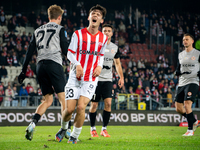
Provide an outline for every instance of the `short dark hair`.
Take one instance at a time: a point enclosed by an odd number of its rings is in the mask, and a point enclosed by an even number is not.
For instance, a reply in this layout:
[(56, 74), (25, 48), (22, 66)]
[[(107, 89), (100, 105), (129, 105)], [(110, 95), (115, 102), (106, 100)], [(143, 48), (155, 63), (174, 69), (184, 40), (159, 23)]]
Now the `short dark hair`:
[(189, 33), (185, 33), (184, 36), (190, 36), (194, 41), (194, 36)]
[(102, 26), (102, 30), (104, 27), (108, 27), (112, 28), (113, 31), (113, 26), (109, 24), (103, 24)]
[(101, 11), (103, 17), (102, 18), (104, 19), (106, 15), (107, 12), (106, 8), (105, 8), (102, 6), (98, 4), (97, 5), (92, 7), (89, 11), (89, 14), (94, 10), (96, 9)]

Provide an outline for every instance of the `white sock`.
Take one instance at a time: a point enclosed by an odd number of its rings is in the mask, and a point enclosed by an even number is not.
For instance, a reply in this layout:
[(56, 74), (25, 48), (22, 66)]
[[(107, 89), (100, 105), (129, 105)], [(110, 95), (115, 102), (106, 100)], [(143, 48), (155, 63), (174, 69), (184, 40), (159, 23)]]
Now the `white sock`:
[(70, 136), (74, 137), (74, 138), (78, 139), (79, 136), (81, 132), (82, 128), (83, 127), (78, 128), (74, 126), (73, 129), (73, 130)]
[(64, 129), (68, 129), (68, 125), (69, 121), (65, 122), (61, 119), (61, 128)]
[(188, 132), (193, 133), (193, 130), (187, 130)]
[(33, 129), (34, 129), (36, 125), (34, 124), (36, 123), (32, 122), (28, 125), (32, 125)]
[(96, 127), (94, 125), (92, 128), (91, 126), (91, 131), (96, 130)]
[(102, 127), (102, 131), (107, 129), (107, 127)]

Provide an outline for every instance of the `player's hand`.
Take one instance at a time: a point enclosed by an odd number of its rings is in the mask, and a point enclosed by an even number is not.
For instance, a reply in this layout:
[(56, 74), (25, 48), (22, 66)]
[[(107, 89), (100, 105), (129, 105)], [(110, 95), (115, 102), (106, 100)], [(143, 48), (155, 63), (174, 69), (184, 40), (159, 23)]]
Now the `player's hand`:
[(18, 81), (21, 85), (22, 83), (26, 77), (25, 73), (23, 72), (22, 71), (18, 77)]
[(77, 65), (76, 68), (76, 77), (79, 78), (83, 76), (83, 69), (81, 65)]
[(101, 66), (97, 66), (94, 71), (92, 75), (94, 76), (92, 77), (98, 77), (100, 75), (102, 68)]
[(121, 89), (123, 87), (124, 83), (124, 78), (120, 78), (118, 82), (118, 85)]

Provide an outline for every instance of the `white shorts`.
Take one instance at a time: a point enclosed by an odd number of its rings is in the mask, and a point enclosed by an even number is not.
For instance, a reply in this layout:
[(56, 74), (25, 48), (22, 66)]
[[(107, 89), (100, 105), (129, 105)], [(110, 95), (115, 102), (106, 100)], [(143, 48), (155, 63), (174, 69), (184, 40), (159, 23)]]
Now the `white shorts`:
[(91, 99), (95, 92), (97, 84), (97, 81), (79, 81), (76, 79), (69, 79), (68, 82), (65, 87), (65, 100), (76, 99), (78, 100), (80, 97), (81, 96), (87, 97), (87, 98)]

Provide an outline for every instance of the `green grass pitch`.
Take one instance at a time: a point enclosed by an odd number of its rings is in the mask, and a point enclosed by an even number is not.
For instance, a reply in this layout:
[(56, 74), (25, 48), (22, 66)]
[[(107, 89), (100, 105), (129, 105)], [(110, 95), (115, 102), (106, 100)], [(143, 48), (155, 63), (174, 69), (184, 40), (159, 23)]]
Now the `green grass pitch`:
[(21, 127), (0, 127), (0, 150), (39, 150), (43, 149), (54, 150), (100, 150), (139, 150), (137, 149), (146, 150), (150, 149), (155, 150), (195, 150), (200, 149), (200, 128), (196, 131), (192, 137), (183, 137), (182, 134), (186, 133), (187, 127), (169, 126), (108, 126), (108, 133), (112, 136), (109, 138), (101, 137), (100, 134), (101, 126), (97, 126), (98, 138), (91, 138), (90, 133), (90, 126), (83, 126), (81, 134), (79, 137), (80, 141), (76, 144), (68, 144), (66, 139), (59, 143), (54, 140), (54, 137), (60, 127), (58, 126), (36, 126), (34, 134), (32, 141), (25, 140), (25, 126)]

